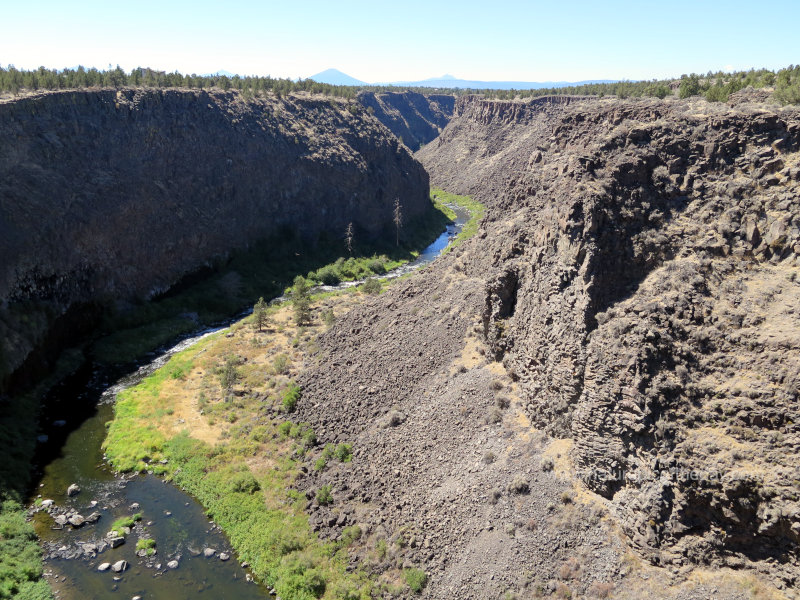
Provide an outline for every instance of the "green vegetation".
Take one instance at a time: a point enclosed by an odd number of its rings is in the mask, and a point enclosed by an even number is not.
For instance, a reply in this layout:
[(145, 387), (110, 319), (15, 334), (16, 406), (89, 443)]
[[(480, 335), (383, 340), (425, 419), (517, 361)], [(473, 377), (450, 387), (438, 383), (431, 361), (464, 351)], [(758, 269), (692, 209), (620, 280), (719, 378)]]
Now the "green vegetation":
[(352, 444), (342, 443), (337, 446), (334, 452), (335, 455), (338, 460), (343, 463), (350, 462), (352, 459)]
[[(211, 326), (255, 304), (260, 297), (268, 298), (281, 295), (298, 274), (307, 274), (306, 279), (311, 284), (322, 284), (321, 277), (332, 272), (339, 281), (360, 279), (387, 271), (413, 259), (441, 233), (448, 221), (446, 214), (433, 205), (428, 212), (406, 225), (400, 237), (400, 248), (396, 247), (393, 230), (375, 244), (352, 240), (352, 255), (341, 238), (324, 234), (313, 243), (303, 240), (293, 232), (286, 230), (261, 242), (185, 279), (164, 295), (129, 307), (122, 311), (109, 308), (103, 318), (97, 339), (90, 350), (93, 359), (107, 363), (124, 363), (132, 361), (151, 350), (205, 326)], [(266, 318), (270, 317), (273, 307), (266, 307)]]
[(295, 279), (290, 294), (291, 301), (293, 306), (294, 315), (296, 323), (301, 326), (309, 324), (311, 319), (311, 309), (310, 286), (307, 280), (303, 277), (299, 275)]
[(253, 307), (253, 323), (255, 327), (257, 327), (259, 332), (262, 331), (263, 327), (268, 324), (269, 317), (268, 314), (268, 307), (262, 295)]
[(291, 413), (295, 411), (297, 403), (300, 399), (302, 395), (302, 391), (300, 386), (292, 381), (283, 393), (282, 402), (283, 408), (286, 413)]
[(380, 280), (375, 278), (368, 278), (360, 287), (359, 289), (366, 294), (372, 295), (376, 295), (380, 293), (382, 289), (382, 285)]
[(323, 506), (330, 505), (333, 501), (331, 486), (326, 484), (320, 487), (316, 494), (316, 500), (319, 505)]
[[(336, 598), (347, 597), (366, 600), (371, 596), (371, 581), (360, 571), (347, 573), (348, 553), (346, 544), (320, 541), (311, 529), (305, 511), (306, 497), (292, 488), (299, 468), (295, 457), (301, 456), (317, 444), (314, 430), (307, 423), (277, 422), (261, 416), (261, 400), (256, 397), (236, 397), (232, 403), (220, 403), (241, 416), (217, 444), (211, 445), (191, 437), (188, 431), (172, 433), (159, 428), (166, 420), (158, 416), (164, 409), (163, 386), (174, 385), (167, 373), (176, 366), (184, 366), (190, 371), (203, 368), (203, 360), (212, 365), (218, 359), (208, 356), (213, 345), (228, 342), (223, 334), (217, 334), (172, 357), (168, 363), (136, 386), (119, 395), (104, 447), (111, 464), (121, 471), (155, 470), (197, 498), (209, 515), (228, 535), (241, 560), (249, 562), (257, 579), (275, 588), (280, 596), (287, 599)], [(348, 456), (352, 449), (343, 445), (342, 450), (332, 449), (329, 456)], [(163, 458), (168, 460), (165, 466), (158, 462)], [(355, 530), (348, 536), (355, 540)], [(208, 381), (215, 381), (212, 373)]]
[(131, 516), (119, 518), (113, 522), (110, 531), (114, 533), (116, 536), (123, 537), (126, 535), (125, 529), (131, 530), (137, 522), (141, 521), (141, 513), (137, 513)]
[[(793, 65), (777, 71), (762, 69), (728, 73), (722, 72), (684, 75), (678, 80), (667, 79), (663, 80), (625, 81), (538, 89), (504, 90), (464, 88), (444, 88), (377, 86), (335, 86), (307, 80), (274, 79), (270, 77), (230, 77), (221, 75), (201, 76), (194, 74), (168, 73), (147, 68), (137, 68), (127, 72), (119, 68), (104, 70), (78, 68), (58, 70), (41, 67), (36, 70), (21, 70), (9, 65), (6, 69), (0, 66), (0, 91), (16, 94), (41, 90), (136, 87), (238, 90), (246, 99), (271, 94), (281, 95), (297, 92), (306, 92), (339, 97), (352, 100), (359, 91), (392, 92), (405, 89), (428, 94), (433, 92), (458, 96), (475, 95), (502, 100), (525, 99), (557, 94), (632, 97), (651, 97), (662, 98), (673, 95), (673, 84), (679, 85), (679, 95), (683, 98), (703, 94), (711, 101), (725, 101), (731, 93), (748, 86), (756, 88), (775, 87), (775, 98), (784, 103), (800, 104), (800, 67)], [(372, 107), (365, 108), (354, 102), (346, 107), (353, 115), (364, 111), (372, 115)], [(353, 232), (350, 227), (348, 239), (352, 242)]]
[(455, 194), (449, 193), (437, 188), (432, 188), (431, 193), (432, 200), (439, 210), (449, 211), (448, 216), (452, 219), (456, 215), (445, 205), (452, 204), (460, 206), (468, 210), (470, 214), (470, 218), (450, 245), (445, 249), (443, 253), (449, 252), (477, 233), (478, 225), (485, 213), (486, 207), (481, 203), (468, 196), (462, 196)]
[(419, 568), (408, 568), (403, 570), (403, 578), (406, 583), (413, 593), (421, 593), (427, 582), (427, 574)]
[(144, 550), (148, 556), (153, 556), (156, 552), (156, 541), (151, 538), (140, 538), (136, 544), (136, 548), (137, 552)]
[(170, 73), (140, 67), (127, 72), (118, 66), (113, 69), (103, 70), (81, 67), (60, 70), (41, 67), (36, 70), (20, 70), (10, 65), (6, 68), (0, 67), (0, 90), (16, 94), (23, 91), (96, 88), (103, 87), (117, 88), (126, 86), (164, 88), (181, 88), (237, 90), (249, 97), (271, 92), (280, 95), (302, 91), (346, 98), (353, 98), (357, 92), (357, 88), (319, 83), (309, 79), (294, 81), (290, 79), (275, 79), (270, 77), (210, 75), (186, 75), (176, 72)]
[[(217, 373), (222, 389), (229, 395), (233, 388), (240, 379), (240, 375), (237, 369), (237, 359), (233, 356), (228, 356), (225, 361), (222, 367), (219, 368)], [(172, 373), (175, 368), (173, 367)]]
[(14, 598), (37, 599), (47, 599), (52, 598), (50, 589), (46, 582), (41, 579), (42, 571), (41, 552), (33, 528), (26, 520), (23, 506), (15, 500), (7, 499), (0, 504), (0, 599)]
[(28, 393), (3, 397), (0, 401), (0, 445), (3, 449), (3, 459), (0, 463), (0, 600), (13, 597), (29, 600), (48, 600), (52, 598), (50, 587), (42, 578), (42, 553), (32, 525), (26, 519), (25, 501), (30, 479), (30, 462), (36, 447), (37, 421), (40, 399), (51, 386), (79, 367), (83, 359), (82, 354), (75, 349), (63, 353), (51, 375)]

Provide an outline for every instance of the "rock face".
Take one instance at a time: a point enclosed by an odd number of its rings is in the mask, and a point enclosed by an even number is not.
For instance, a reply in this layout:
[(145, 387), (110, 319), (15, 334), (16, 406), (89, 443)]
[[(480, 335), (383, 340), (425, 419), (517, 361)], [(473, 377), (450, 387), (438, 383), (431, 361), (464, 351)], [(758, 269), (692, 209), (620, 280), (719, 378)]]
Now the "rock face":
[[(436, 184), (450, 191), (472, 194), (488, 206), (476, 236), (423, 271), (341, 316), (317, 341), (320, 348), (299, 380), (304, 392), (292, 420), (311, 423), (319, 441), (296, 484), (307, 499), (311, 525), (323, 539), (339, 539), (358, 524), (363, 545), (353, 556), (378, 574), (399, 566), (422, 566), (429, 575), (426, 598), (466, 598), (550, 595), (581, 597), (614, 597), (745, 598), (750, 594), (731, 582), (712, 587), (688, 580), (696, 564), (748, 568), (785, 589), (798, 585), (797, 451), (799, 442), (800, 292), (798, 281), (800, 114), (796, 111), (708, 104), (704, 101), (672, 102), (556, 97), (521, 103), (461, 99), (441, 137), (417, 153)], [(314, 469), (314, 461), (326, 443), (352, 443), (353, 462)], [(631, 569), (630, 547), (660, 568)], [(333, 504), (319, 507), (313, 497), (322, 485), (331, 485)], [(390, 549), (382, 563), (372, 552), (382, 539)]]
[[(0, 385), (47, 335), (59, 331), (59, 318), (66, 335), (92, 316), (78, 307), (151, 297), (216, 258), (288, 229), (313, 242), (321, 234), (339, 234), (352, 221), (364, 237), (380, 235), (391, 223), (394, 198), (401, 198), (406, 220), (429, 209), (427, 174), (402, 145), (365, 112), (344, 101), (296, 96), (245, 101), (237, 93), (130, 89), (50, 93), (0, 104), (0, 338)], [(27, 318), (23, 328), (18, 314), (23, 308)]]
[(452, 117), (455, 101), (455, 96), (439, 94), (424, 94), (408, 91), (404, 92), (388, 92), (384, 93), (362, 92), (358, 95), (358, 102), (372, 111), (375, 117), (411, 149), (415, 151), (436, 138)]
[(459, 99), (453, 120), (440, 137), (417, 154), (438, 186), (473, 195), (491, 206), (479, 238), (464, 261), (486, 277), (482, 329), (492, 351), (517, 381), (530, 418), (552, 435), (574, 439), (573, 458), (587, 487), (610, 500), (630, 541), (655, 564), (706, 563), (740, 566), (752, 560), (790, 584), (797, 581), (800, 540), (799, 466), (795, 457), (800, 445), (800, 163), (800, 113), (795, 109), (745, 105), (738, 108), (707, 103), (544, 98), (526, 104)]

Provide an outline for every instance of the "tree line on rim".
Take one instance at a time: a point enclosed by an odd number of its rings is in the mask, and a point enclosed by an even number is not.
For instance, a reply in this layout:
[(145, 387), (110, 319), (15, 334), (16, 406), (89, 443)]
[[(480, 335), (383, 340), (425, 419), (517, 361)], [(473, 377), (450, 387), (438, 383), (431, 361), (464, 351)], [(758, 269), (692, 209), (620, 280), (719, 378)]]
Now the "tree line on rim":
[(0, 65), (0, 91), (15, 94), (44, 90), (134, 87), (238, 90), (247, 98), (272, 93), (279, 95), (300, 91), (352, 99), (361, 91), (386, 92), (411, 91), (426, 94), (479, 95), (492, 99), (511, 100), (553, 95), (613, 95), (621, 98), (636, 97), (650, 97), (663, 98), (677, 94), (681, 98), (703, 96), (710, 101), (727, 101), (731, 94), (746, 87), (761, 88), (775, 88), (774, 97), (783, 104), (800, 104), (800, 65), (793, 65), (777, 71), (762, 69), (745, 71), (682, 75), (680, 79), (670, 79), (642, 81), (627, 81), (525, 90), (498, 90), (492, 89), (330, 85), (307, 79), (292, 80), (273, 77), (181, 74), (177, 71), (171, 73), (138, 67), (128, 72), (119, 67), (105, 70), (78, 68), (22, 70), (10, 65), (4, 68)]

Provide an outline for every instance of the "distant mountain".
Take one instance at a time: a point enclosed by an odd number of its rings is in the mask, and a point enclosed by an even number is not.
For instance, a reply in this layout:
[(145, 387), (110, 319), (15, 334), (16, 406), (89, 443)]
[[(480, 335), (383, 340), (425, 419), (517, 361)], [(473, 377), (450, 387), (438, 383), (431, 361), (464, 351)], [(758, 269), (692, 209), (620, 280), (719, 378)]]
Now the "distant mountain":
[(325, 83), (333, 85), (360, 86), (370, 85), (385, 86), (408, 87), (447, 88), (475, 89), (520, 90), (550, 88), (601, 83), (614, 83), (619, 80), (584, 80), (575, 82), (561, 81), (530, 82), (518, 81), (485, 81), (460, 79), (448, 74), (437, 77), (416, 81), (400, 81), (376, 83), (367, 83), (352, 77), (336, 69), (327, 69), (308, 78), (321, 83)]
[(226, 70), (218, 70), (218, 71), (211, 73), (204, 74), (203, 76), (223, 76), (232, 77), (236, 75)]
[(332, 85), (359, 86), (368, 85), (364, 82), (354, 78), (336, 69), (328, 69), (326, 70), (311, 76), (308, 78), (320, 83), (324, 83)]
[(417, 81), (405, 81), (388, 83), (383, 85), (415, 87), (448, 88), (494, 89), (507, 90), (538, 89), (571, 86), (600, 83), (613, 83), (619, 80), (586, 80), (575, 82), (560, 81), (536, 82), (510, 81), (489, 81), (465, 80), (456, 78), (451, 75), (442, 75), (444, 76)]

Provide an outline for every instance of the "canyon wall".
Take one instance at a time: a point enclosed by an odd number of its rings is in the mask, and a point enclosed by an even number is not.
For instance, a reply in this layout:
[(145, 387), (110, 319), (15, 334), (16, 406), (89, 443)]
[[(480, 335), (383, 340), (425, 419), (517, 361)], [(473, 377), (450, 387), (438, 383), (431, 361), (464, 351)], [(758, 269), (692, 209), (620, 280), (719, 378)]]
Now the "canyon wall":
[(744, 104), (735, 107), (698, 100), (670, 101), (552, 97), (521, 103), (458, 99), (453, 119), (440, 137), (417, 154), (438, 187), (475, 196), (489, 206), (479, 244), (464, 262), (486, 278), (482, 330), (494, 356), (518, 382), (529, 419), (552, 436), (572, 439), (575, 474), (587, 488), (608, 499), (631, 543), (656, 564), (707, 563), (737, 567), (754, 562), (789, 585), (797, 581), (800, 544), (800, 468), (796, 460), (800, 437), (800, 113), (796, 108)]
[(146, 299), (166, 290), (183, 276), (232, 251), (288, 229), (313, 242), (324, 232), (340, 236), (351, 221), (361, 237), (381, 237), (391, 224), (394, 199), (400, 198), (407, 221), (429, 210), (427, 174), (397, 139), (356, 103), (306, 96), (245, 100), (237, 93), (196, 91), (127, 89), (48, 93), (0, 104), (0, 347), (0, 380), (7, 378), (61, 321), (66, 336), (80, 322), (89, 327), (92, 314), (74, 312), (76, 307), (111, 303), (120, 299)]
[(452, 117), (455, 103), (455, 96), (440, 94), (424, 94), (408, 91), (404, 92), (387, 92), (383, 93), (367, 92), (360, 92), (357, 100), (371, 111), (373, 115), (407, 145), (411, 149), (415, 151), (436, 138)]

